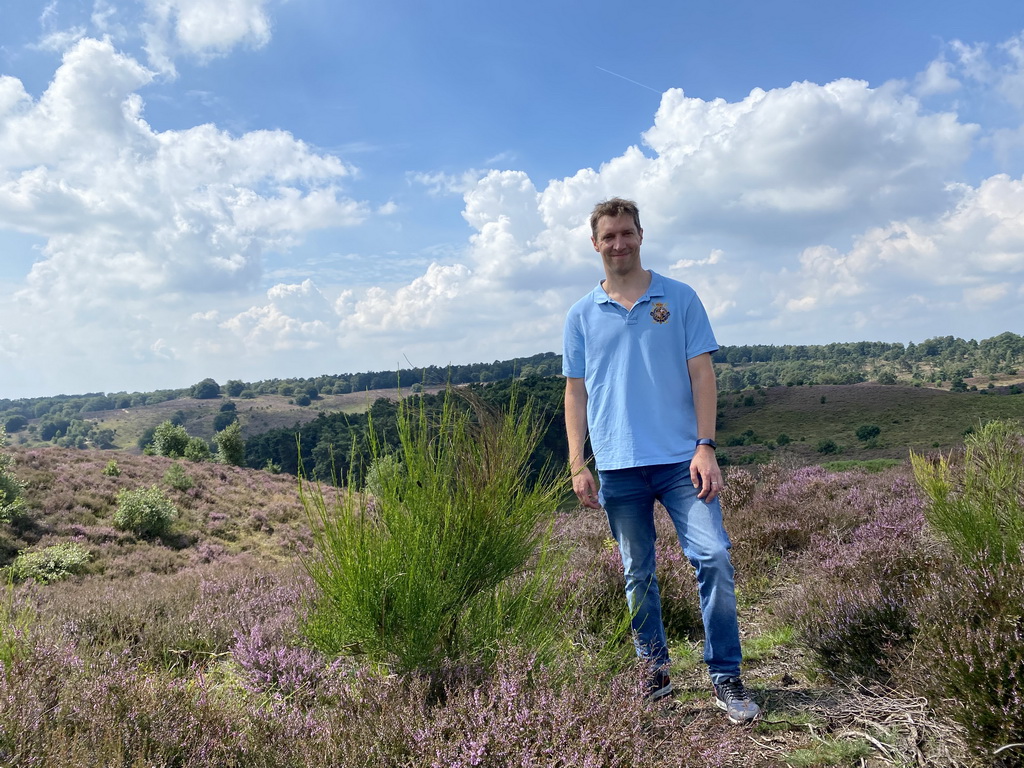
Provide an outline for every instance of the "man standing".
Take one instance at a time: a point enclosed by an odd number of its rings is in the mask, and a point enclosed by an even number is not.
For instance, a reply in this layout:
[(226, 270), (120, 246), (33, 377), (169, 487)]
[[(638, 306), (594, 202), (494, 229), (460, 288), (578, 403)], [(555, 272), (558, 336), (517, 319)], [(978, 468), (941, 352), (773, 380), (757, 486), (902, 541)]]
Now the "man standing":
[[(691, 287), (643, 268), (639, 257), (643, 236), (636, 204), (616, 197), (596, 206), (591, 215), (592, 243), (604, 262), (605, 280), (569, 309), (564, 328), (563, 373), (566, 378), (565, 413), (574, 492), (582, 504), (593, 509), (605, 508), (611, 532), (620, 548), (637, 654), (652, 665), (648, 696), (653, 701), (670, 694), (669, 659), (655, 569), (654, 501), (660, 501), (669, 513), (684, 552), (696, 570), (705, 635), (705, 658), (713, 684), (716, 705), (735, 723), (749, 722), (760, 710), (746, 692), (740, 677), (741, 655), (732, 564), (718, 496), (723, 480), (715, 455), (716, 382), (710, 356), (718, 347), (703, 306)], [(600, 492), (588, 467), (584, 448), (588, 433), (600, 480)]]

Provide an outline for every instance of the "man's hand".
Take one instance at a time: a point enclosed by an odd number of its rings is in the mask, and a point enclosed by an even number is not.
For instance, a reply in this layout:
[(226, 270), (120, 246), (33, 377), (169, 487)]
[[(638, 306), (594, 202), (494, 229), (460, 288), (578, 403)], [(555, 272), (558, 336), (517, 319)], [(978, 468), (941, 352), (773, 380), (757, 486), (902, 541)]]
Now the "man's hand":
[(600, 505), (598, 501), (596, 484), (593, 476), (589, 469), (584, 467), (579, 470), (573, 472), (572, 478), (573, 490), (580, 503), (584, 506), (593, 509), (600, 509)]
[(714, 450), (709, 446), (702, 445), (697, 447), (690, 465), (690, 475), (693, 486), (700, 489), (696, 496), (708, 504), (718, 496), (724, 484), (723, 478)]

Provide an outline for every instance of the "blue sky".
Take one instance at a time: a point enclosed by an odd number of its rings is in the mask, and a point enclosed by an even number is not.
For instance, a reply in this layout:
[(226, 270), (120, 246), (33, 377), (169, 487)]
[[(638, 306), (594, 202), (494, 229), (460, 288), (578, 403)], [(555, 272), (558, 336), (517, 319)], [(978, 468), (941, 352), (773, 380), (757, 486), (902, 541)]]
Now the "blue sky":
[(563, 312), (601, 277), (585, 221), (593, 203), (616, 194), (638, 200), (644, 220), (644, 265), (697, 287), (723, 344), (874, 340), (910, 342), (944, 334), (980, 339), (1021, 329), (1024, 296), (1024, 8), (1019, 1), (779, 2), (516, 3), (278, 0), (81, 0), (38, 4), (0, 0), (0, 398), (187, 386), (203, 378), (252, 380), (495, 360), (559, 349)]

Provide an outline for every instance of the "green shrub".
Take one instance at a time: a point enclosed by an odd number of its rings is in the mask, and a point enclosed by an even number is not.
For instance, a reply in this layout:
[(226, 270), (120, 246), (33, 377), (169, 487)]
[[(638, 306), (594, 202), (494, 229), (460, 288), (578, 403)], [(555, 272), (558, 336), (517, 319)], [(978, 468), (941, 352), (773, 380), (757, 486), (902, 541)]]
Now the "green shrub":
[(163, 481), (171, 488), (180, 491), (186, 491), (194, 486), (194, 481), (186, 472), (182, 465), (178, 463), (174, 463), (166, 472), (163, 477)]
[(217, 458), (220, 463), (238, 466), (245, 466), (245, 442), (241, 435), (241, 425), (236, 421), (215, 434), (214, 438), (218, 451)]
[(114, 516), (114, 523), (118, 528), (144, 536), (158, 536), (165, 532), (177, 514), (176, 508), (156, 485), (149, 488), (123, 489), (117, 493), (117, 509)]
[[(21, 515), (24, 509), (24, 502), (22, 496), (24, 488), (23, 483), (10, 471), (15, 459), (8, 454), (0, 452), (0, 523), (9, 523)], [(0, 426), (0, 450), (6, 445), (6, 430)]]
[[(929, 458), (911, 454), (915, 476), (929, 499), (924, 513), (929, 524), (950, 544), (957, 562), (939, 575), (925, 619), (929, 625), (921, 655), (925, 662), (928, 692), (934, 703), (964, 728), (969, 747), (979, 757), (991, 761), (994, 750), (1019, 741), (1024, 729), (1024, 554), (1024, 428), (1019, 422), (994, 420), (966, 437), (964, 454)], [(1012, 751), (993, 764), (1017, 764)]]
[(866, 424), (858, 427), (855, 434), (858, 440), (863, 441), (868, 441), (878, 437), (881, 431), (880, 427), (876, 425), (870, 425)]
[(120, 469), (116, 460), (110, 459), (102, 472), (103, 476), (108, 476), (115, 477), (120, 476)]
[(215, 432), (219, 432), (237, 420), (236, 410), (223, 410), (214, 417), (213, 428)]
[[(371, 500), (353, 490), (342, 492), (329, 507), (322, 494), (304, 482), (300, 496), (313, 524), (315, 552), (305, 563), (317, 589), (305, 631), (316, 647), (328, 653), (359, 652), (403, 670), (436, 669), (447, 659), (493, 660), (499, 645), (510, 640), (541, 653), (560, 638), (561, 624), (555, 604), (558, 563), (547, 543), (547, 532), (564, 485), (547, 474), (530, 482), (530, 458), (543, 433), (532, 416), (532, 405), (517, 408), (515, 391), (508, 409), (499, 414), (488, 412), (477, 402), (471, 410), (454, 390), (447, 391), (438, 413), (427, 413), (422, 400), (406, 400), (399, 404), (398, 425), (403, 472), (379, 471), (374, 482), (379, 486)], [(371, 450), (381, 468), (391, 461), (370, 424)]]
[(76, 542), (64, 542), (39, 549), (21, 552), (15, 559), (11, 567), (13, 576), (21, 580), (31, 579), (43, 584), (55, 582), (80, 572), (91, 556), (87, 550)]
[(170, 420), (166, 420), (157, 427), (154, 432), (152, 445), (156, 455), (178, 458), (183, 456), (190, 439), (188, 434), (184, 427)]
[(29, 630), (35, 622), (36, 616), (35, 611), (29, 606), (16, 600), (13, 579), (13, 573), (10, 573), (3, 596), (0, 600), (0, 664), (8, 668), (12, 662), (24, 656), (29, 647), (28, 636)]
[(191, 437), (185, 448), (183, 456), (187, 460), (199, 463), (210, 460), (212, 454), (208, 443), (203, 439), (199, 437)]
[(911, 459), (916, 479), (928, 498), (925, 513), (928, 523), (946, 539), (960, 557), (969, 563), (982, 559), (992, 562), (1019, 560), (1024, 540), (1024, 427), (1016, 421), (992, 421), (966, 437), (963, 457), (942, 456), (932, 459), (912, 452)]
[(834, 440), (826, 438), (819, 441), (816, 448), (819, 453), (828, 454), (834, 454), (839, 452), (839, 446)]

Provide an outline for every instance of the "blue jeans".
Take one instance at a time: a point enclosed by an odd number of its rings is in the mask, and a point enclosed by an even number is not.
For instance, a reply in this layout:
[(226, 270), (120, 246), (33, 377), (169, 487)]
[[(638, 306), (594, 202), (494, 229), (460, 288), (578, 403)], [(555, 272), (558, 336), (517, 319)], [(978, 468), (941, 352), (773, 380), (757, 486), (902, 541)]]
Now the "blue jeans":
[(698, 489), (693, 487), (689, 473), (689, 462), (599, 472), (600, 484), (599, 499), (605, 509), (612, 534), (619, 546), (625, 575), (626, 599), (633, 616), (634, 640), (639, 657), (651, 662), (657, 670), (670, 664), (662, 616), (660, 594), (655, 571), (655, 548), (654, 501), (660, 501), (669, 513), (684, 553), (696, 570), (705, 637), (704, 659), (715, 683), (740, 674), (741, 657), (733, 569), (729, 555), (731, 544), (723, 525), (721, 508), (718, 499), (708, 504), (697, 498)]

